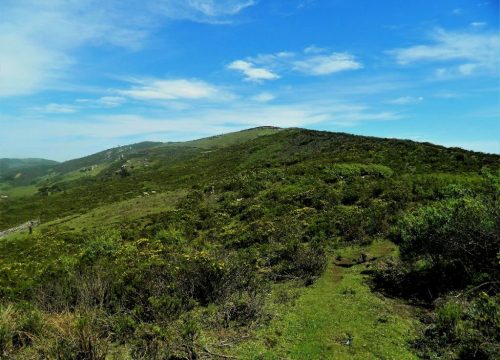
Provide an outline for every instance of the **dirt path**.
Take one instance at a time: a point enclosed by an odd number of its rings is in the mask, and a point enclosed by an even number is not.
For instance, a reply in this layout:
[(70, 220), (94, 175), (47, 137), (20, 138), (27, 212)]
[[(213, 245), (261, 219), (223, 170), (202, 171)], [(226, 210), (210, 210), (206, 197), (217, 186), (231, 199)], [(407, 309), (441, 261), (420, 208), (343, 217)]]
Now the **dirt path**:
[(18, 226), (1, 231), (0, 232), (0, 238), (1, 238), (13, 233), (26, 231), (28, 232), (40, 224), (40, 220), (30, 220)]

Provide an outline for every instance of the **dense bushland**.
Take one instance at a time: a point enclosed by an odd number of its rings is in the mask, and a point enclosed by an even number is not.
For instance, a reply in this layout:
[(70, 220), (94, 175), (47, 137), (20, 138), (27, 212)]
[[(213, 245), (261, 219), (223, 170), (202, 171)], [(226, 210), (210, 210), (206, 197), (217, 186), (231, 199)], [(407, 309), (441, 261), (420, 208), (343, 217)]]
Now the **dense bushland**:
[(378, 270), (375, 277), (375, 283), (390, 293), (437, 304), (437, 311), (431, 315), (431, 322), (415, 345), (424, 358), (438, 357), (468, 359), (472, 358), (491, 359), (499, 357), (500, 352), (498, 332), (500, 324), (500, 300), (498, 295), (500, 287), (500, 269), (498, 261), (500, 254), (500, 211), (498, 177), (487, 174), (485, 178), (487, 184), (482, 192), (475, 192), (468, 188), (450, 187), (446, 197), (409, 211), (398, 220), (392, 232), (393, 240), (400, 245), (401, 260), (383, 264)]
[[(431, 313), (431, 325), (414, 345), (422, 356), (476, 357), (493, 358), (498, 354), (498, 258), (499, 236), (498, 157), (410, 142), (306, 131), (294, 129), (230, 144), (228, 148), (184, 146), (179, 144), (141, 148), (111, 163), (97, 177), (40, 183), (41, 189), (58, 186), (59, 192), (41, 192), (33, 197), (5, 200), (0, 211), (0, 226), (4, 227), (39, 216), (46, 223), (32, 235), (16, 235), (0, 240), (0, 355), (6, 358), (103, 359), (107, 357), (143, 359), (193, 359), (209, 355), (203, 337), (204, 329), (244, 332), (270, 320), (265, 305), (269, 291), (275, 283), (292, 282), (308, 287), (323, 273), (331, 253), (348, 244), (369, 244), (375, 239), (389, 237), (400, 246), (401, 258), (381, 263), (373, 278), (375, 284), (386, 292), (418, 302), (435, 302), (437, 310)], [(111, 225), (96, 218), (92, 226), (68, 227), (65, 223), (78, 223), (79, 215), (97, 207), (153, 192), (179, 191), (178, 201), (165, 210), (132, 217), (124, 216)], [(149, 166), (127, 166), (127, 176), (120, 175), (123, 164), (145, 164)], [(108, 155), (103, 153), (83, 163), (87, 165)], [(74, 169), (78, 161), (57, 167)]]

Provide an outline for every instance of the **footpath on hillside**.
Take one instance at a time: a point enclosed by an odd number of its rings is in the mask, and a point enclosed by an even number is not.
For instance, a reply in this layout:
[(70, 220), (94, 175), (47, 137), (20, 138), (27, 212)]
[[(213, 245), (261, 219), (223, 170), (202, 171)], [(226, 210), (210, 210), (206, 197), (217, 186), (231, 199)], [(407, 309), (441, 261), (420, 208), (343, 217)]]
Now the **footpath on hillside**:
[[(225, 352), (228, 358), (247, 359), (311, 359), (358, 359), (362, 360), (377, 359), (397, 360), (418, 359), (412, 352), (408, 343), (413, 336), (417, 325), (414, 309), (397, 300), (387, 298), (371, 291), (366, 281), (367, 277), (362, 272), (372, 265), (371, 261), (360, 263), (358, 259), (366, 253), (368, 258), (382, 258), (397, 254), (397, 246), (387, 241), (378, 241), (367, 247), (349, 247), (338, 251), (331, 260), (325, 273), (311, 287), (291, 289), (290, 284), (279, 284), (273, 292), (273, 296), (282, 296), (283, 292), (298, 292), (294, 298), (285, 303), (272, 301), (268, 311), (274, 314), (273, 320), (249, 334), (248, 339), (232, 347)], [(352, 266), (339, 266), (334, 264), (340, 260), (344, 263), (352, 262)]]

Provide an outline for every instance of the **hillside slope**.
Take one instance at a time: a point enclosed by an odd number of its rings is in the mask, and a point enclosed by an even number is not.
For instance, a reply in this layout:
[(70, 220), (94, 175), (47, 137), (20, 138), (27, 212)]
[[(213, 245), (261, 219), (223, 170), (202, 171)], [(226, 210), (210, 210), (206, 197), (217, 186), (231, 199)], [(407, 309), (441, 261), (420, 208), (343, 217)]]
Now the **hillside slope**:
[[(0, 213), (0, 228), (7, 227), (38, 217), (45, 221), (91, 209), (96, 206), (140, 195), (147, 190), (165, 191), (191, 187), (195, 184), (203, 187), (239, 172), (257, 169), (273, 169), (284, 168), (302, 172), (301, 167), (314, 167), (315, 171), (323, 171), (326, 167), (336, 163), (381, 164), (401, 174), (419, 174), (432, 172), (453, 173), (477, 173), (484, 167), (499, 168), (499, 156), (409, 141), (357, 136), (346, 134), (293, 129), (284, 130), (259, 128), (208, 139), (204, 139), (182, 145), (176, 144), (161, 146), (157, 143), (143, 143), (130, 147), (122, 147), (56, 165), (57, 171), (66, 172), (65, 176), (55, 175), (47, 180), (38, 181), (38, 188), (49, 189), (50, 196), (35, 195), (28, 198), (4, 201)], [(99, 164), (103, 165), (89, 174), (75, 169)], [(211, 146), (212, 151), (206, 152), (207, 146)], [(121, 168), (127, 168), (126, 172), (121, 173)], [(191, 145), (202, 144), (198, 148)]]
[[(497, 263), (500, 156), (413, 142), (298, 129), (277, 130), (265, 128), (182, 144), (148, 144), (128, 152), (126, 147), (66, 164), (67, 172), (36, 180), (33, 195), (0, 198), (0, 230), (37, 218), (43, 223), (29, 233), (12, 234), (0, 239), (0, 350), (5, 358), (64, 358), (155, 359), (231, 358), (254, 359), (432, 358), (457, 358), (480, 352), (487, 359), (498, 358), (495, 321), (497, 305), (493, 284), (498, 276)], [(434, 304), (446, 304), (429, 315), (410, 305), (409, 300), (431, 310)], [(430, 328), (420, 325), (420, 317), (433, 324)], [(92, 163), (90, 171), (78, 167)]]

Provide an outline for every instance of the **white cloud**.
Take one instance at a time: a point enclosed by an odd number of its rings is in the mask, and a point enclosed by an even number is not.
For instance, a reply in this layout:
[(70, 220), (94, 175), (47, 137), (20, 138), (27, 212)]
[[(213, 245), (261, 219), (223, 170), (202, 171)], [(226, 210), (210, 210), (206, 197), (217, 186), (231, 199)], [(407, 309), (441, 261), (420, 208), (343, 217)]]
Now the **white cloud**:
[(465, 75), (469, 75), (473, 73), (477, 68), (479, 66), (478, 64), (468, 63), (466, 64), (462, 64), (458, 66), (458, 70), (460, 74)]
[(261, 67), (255, 67), (255, 65), (250, 62), (242, 60), (237, 60), (228, 65), (228, 69), (239, 71), (245, 75), (245, 79), (249, 81), (257, 81), (257, 82), (265, 80), (277, 80), (280, 76), (269, 70), (265, 68)]
[(458, 93), (447, 91), (440, 91), (435, 94), (434, 95), (435, 98), (442, 99), (457, 99), (463, 96), (463, 95)]
[(133, 51), (143, 47), (149, 35), (163, 23), (169, 19), (185, 19), (204, 22), (229, 22), (233, 16), (247, 8), (256, 4), (255, 0), (146, 0), (142, 1), (128, 0), (43, 0), (0, 0), (0, 12), (2, 19), (0, 23), (0, 96), (12, 96), (28, 94), (55, 86), (56, 83), (68, 77), (70, 65), (79, 63), (75, 56), (77, 49), (87, 46), (111, 46), (123, 48)]
[(56, 71), (68, 65), (71, 62), (62, 53), (41, 47), (37, 44), (22, 36), (14, 34), (0, 34), (0, 97), (5, 96), (9, 96), (22, 95), (40, 87), (44, 84), (54, 79)]
[(456, 66), (442, 67), (435, 69), (435, 75), (437, 78), (444, 79), (454, 78), (462, 76), (469, 76), (473, 74), (480, 68), (479, 64), (469, 63), (461, 64)]
[(294, 62), (294, 69), (309, 75), (321, 76), (349, 70), (354, 70), (362, 68), (362, 65), (355, 59), (353, 55), (346, 53), (333, 53), (329, 55), (321, 55), (310, 57), (304, 60)]
[(119, 92), (121, 95), (141, 100), (167, 100), (190, 99), (203, 99), (214, 98), (222, 96), (221, 91), (214, 86), (199, 80), (189, 80), (183, 79), (173, 80), (151, 79), (136, 79), (132, 81), (135, 85), (130, 90), (120, 90)]
[(310, 46), (304, 49), (304, 53), (307, 54), (318, 54), (322, 53), (327, 52), (327, 49), (325, 48), (318, 47), (315, 45), (310, 45)]
[(119, 96), (104, 96), (98, 99), (77, 99), (76, 102), (80, 104), (89, 104), (93, 106), (112, 107), (116, 107), (124, 104), (127, 100), (126, 98)]
[(480, 28), (485, 26), (488, 24), (485, 22), (471, 22), (470, 25), (471, 26), (476, 28)]
[(247, 8), (257, 4), (258, 0), (161, 0), (156, 2), (153, 2), (156, 9), (169, 17), (177, 19), (185, 19), (193, 21), (211, 23), (226, 23), (231, 22), (228, 17), (233, 16)]
[(251, 100), (259, 102), (268, 102), (273, 100), (277, 97), (276, 96), (268, 92), (263, 92), (261, 93), (256, 95), (252, 97), (251, 96)]
[(76, 108), (70, 105), (64, 104), (51, 103), (41, 108), (37, 108), (36, 110), (42, 111), (42, 112), (50, 114), (69, 114), (74, 113), (78, 110)]
[[(342, 126), (352, 126), (360, 122), (369, 121), (385, 121), (400, 118), (396, 113), (381, 111), (375, 111), (364, 105), (326, 101), (324, 102), (312, 102), (272, 105), (260, 103), (237, 102), (227, 106), (212, 108), (194, 108), (189, 111), (171, 112), (152, 112), (142, 115), (127, 113), (120, 114), (87, 116), (79, 114), (57, 122), (49, 117), (26, 118), (25, 122), (37, 133), (51, 139), (57, 139), (67, 137), (116, 138), (171, 131), (191, 133), (200, 128), (204, 128), (208, 132), (228, 126), (244, 128), (256, 126), (271, 125), (282, 127), (298, 127), (321, 123)], [(5, 133), (1, 133), (0, 138), (14, 136), (17, 128), (12, 122), (6, 121)], [(58, 126), (51, 126), (54, 122)]]
[(500, 37), (497, 33), (483, 33), (451, 32), (439, 29), (432, 34), (433, 43), (429, 45), (418, 45), (405, 48), (396, 49), (390, 52), (396, 59), (399, 64), (405, 65), (422, 62), (454, 62), (461, 61), (464, 63), (452, 69), (448, 69), (444, 68), (438, 69), (438, 75), (442, 76), (448, 74), (470, 75), (480, 70), (481, 71), (497, 74), (499, 69)]
[(120, 106), (126, 102), (126, 100), (124, 97), (114, 96), (105, 96), (100, 98), (97, 102), (103, 106), (112, 107)]
[(303, 53), (298, 53), (287, 51), (283, 51), (270, 54), (260, 54), (254, 57), (249, 57), (243, 60), (237, 60), (231, 63), (227, 68), (242, 71), (246, 76), (246, 80), (260, 81), (263, 80), (273, 80), (279, 78), (278, 72), (298, 72), (313, 76), (322, 76), (344, 71), (360, 69), (364, 66), (351, 54), (346, 52), (329, 52), (328, 49), (312, 45), (304, 49)]
[(420, 96), (416, 97), (412, 96), (405, 96), (401, 97), (388, 101), (388, 103), (399, 105), (406, 105), (419, 103), (424, 100), (424, 98)]

